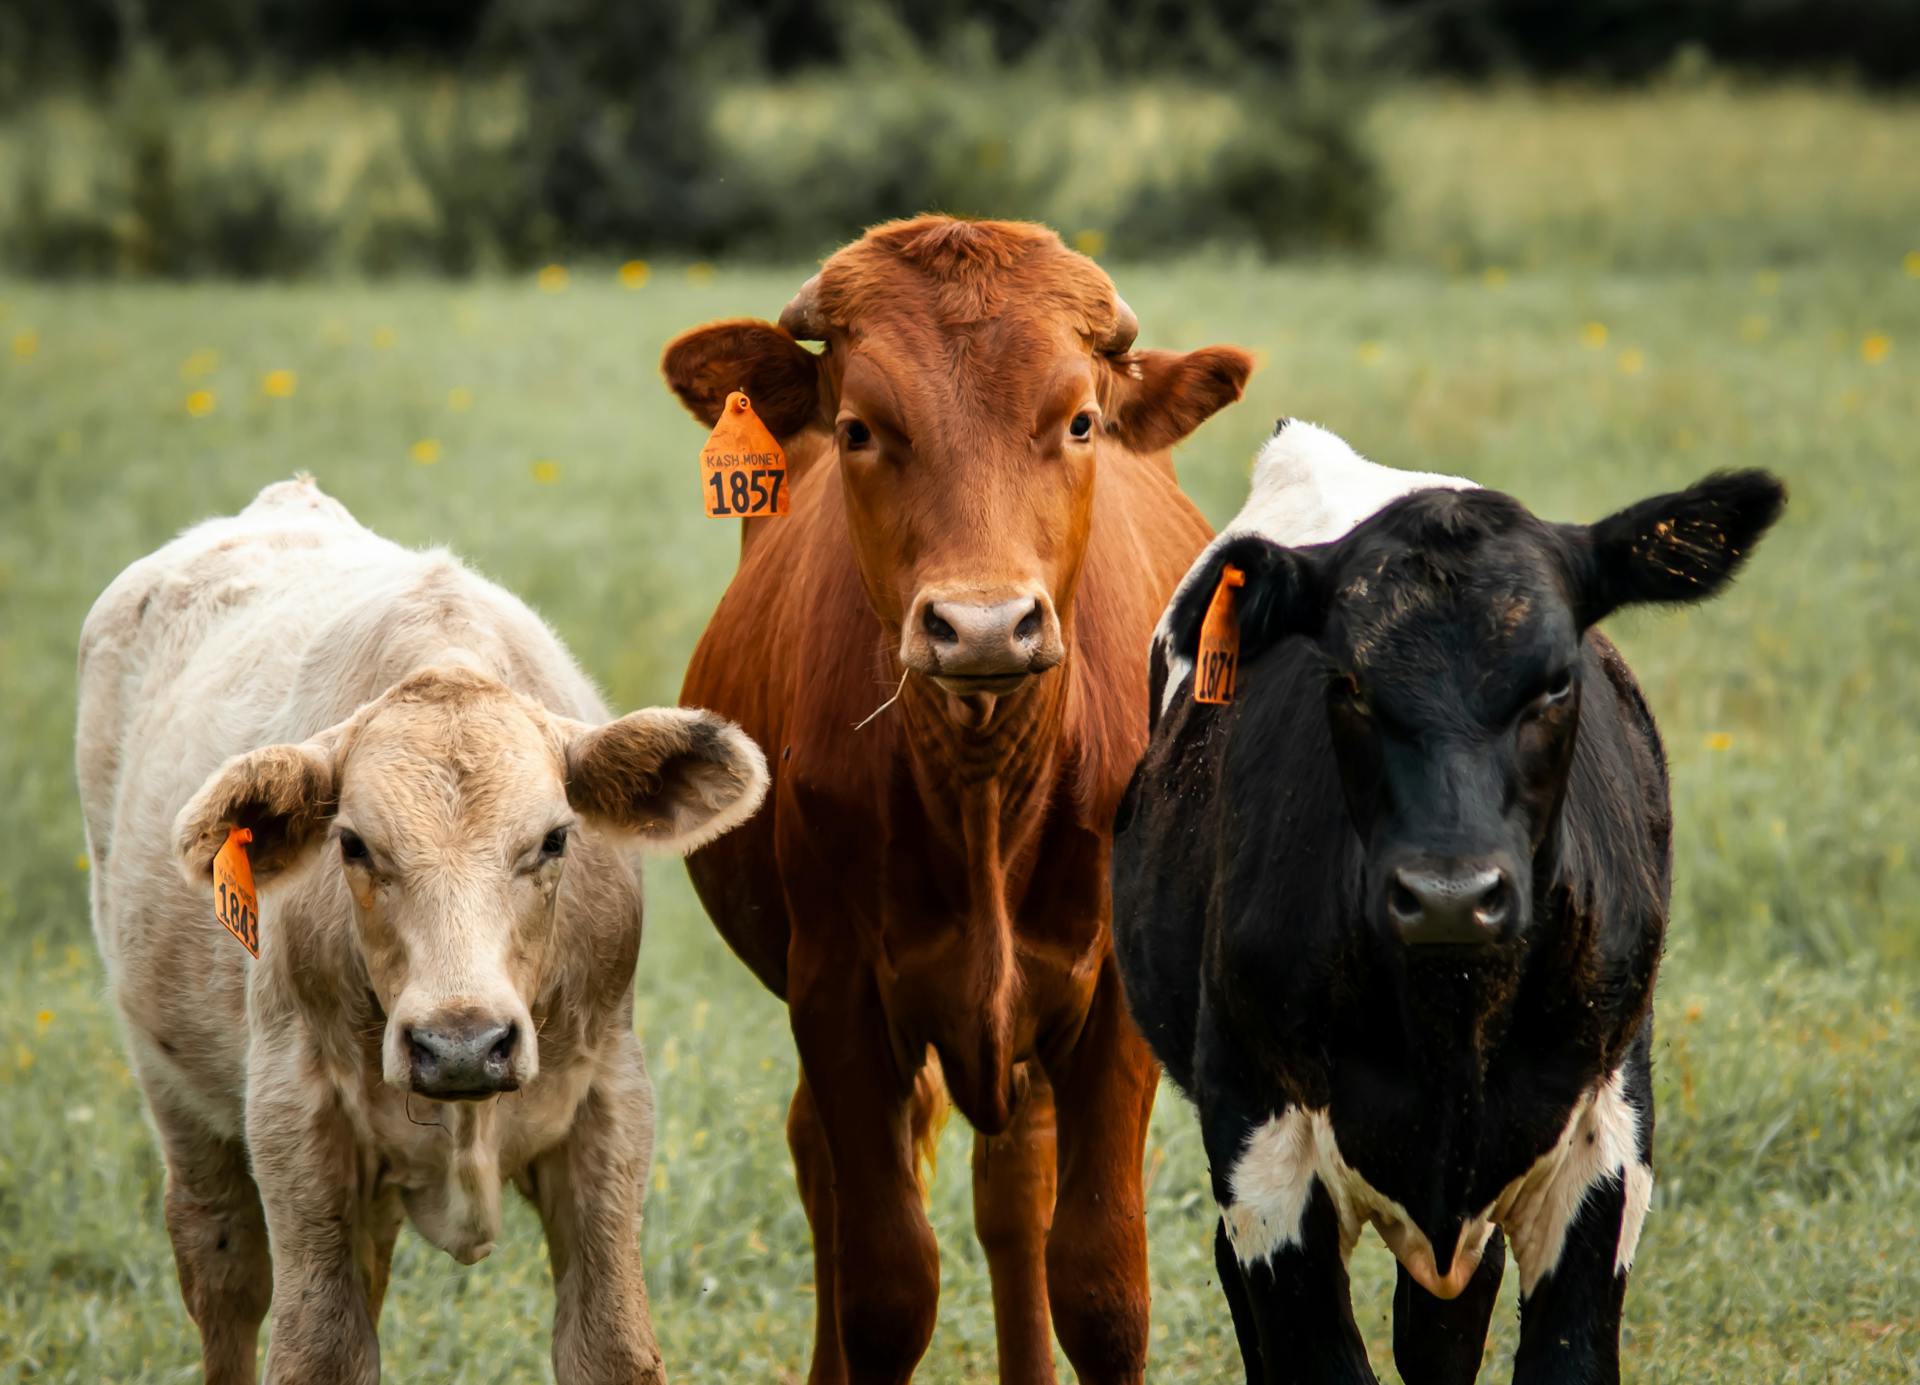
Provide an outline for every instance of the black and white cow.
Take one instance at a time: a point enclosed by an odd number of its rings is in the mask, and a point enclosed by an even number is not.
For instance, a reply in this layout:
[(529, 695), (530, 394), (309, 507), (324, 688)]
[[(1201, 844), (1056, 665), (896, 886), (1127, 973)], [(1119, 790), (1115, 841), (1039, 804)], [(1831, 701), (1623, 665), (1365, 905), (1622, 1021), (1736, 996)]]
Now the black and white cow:
[(1616, 1381), (1622, 1297), (1652, 1187), (1651, 1002), (1668, 910), (1671, 808), (1661, 740), (1632, 673), (1594, 623), (1624, 604), (1698, 601), (1723, 587), (1783, 507), (1784, 488), (1769, 474), (1746, 470), (1644, 501), (1592, 526), (1548, 524), (1492, 490), (1424, 489), (1398, 499), (1335, 542), (1289, 549), (1255, 533), (1227, 534), (1206, 553), (1169, 608), (1155, 674), (1178, 688), (1223, 566), (1242, 568), (1240, 689), (1224, 708), (1170, 696), (1121, 809), (1114, 858), (1115, 943), (1133, 1013), (1173, 1079), (1198, 1107), (1220, 1215), (1215, 1254), (1250, 1381), (1373, 1381), (1348, 1298), (1347, 1259), (1363, 1226), (1374, 1225), (1398, 1258), (1394, 1358), (1409, 1383), (1474, 1380), (1510, 1241), (1520, 1277), (1522, 1319), (1516, 1381)]

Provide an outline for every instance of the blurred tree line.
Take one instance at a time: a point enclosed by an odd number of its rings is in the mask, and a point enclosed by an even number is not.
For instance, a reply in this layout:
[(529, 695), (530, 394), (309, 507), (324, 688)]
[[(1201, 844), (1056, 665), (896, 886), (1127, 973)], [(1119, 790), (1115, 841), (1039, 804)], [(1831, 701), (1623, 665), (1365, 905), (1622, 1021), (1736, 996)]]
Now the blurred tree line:
[[(1920, 74), (1920, 0), (892, 0), (0, 0), (0, 113), (28, 111), (0, 211), (0, 252), (29, 272), (286, 275), (330, 265), (462, 272), (574, 253), (816, 254), (876, 219), (928, 209), (1041, 217), (1135, 255), (1235, 243), (1273, 254), (1371, 244), (1384, 199), (1362, 128), (1374, 97), (1401, 75), (1562, 75), (1627, 82), (1670, 68), (1678, 56), (1769, 70), (1836, 71), (1891, 84)], [(349, 194), (319, 205), (314, 150), (297, 159), (246, 145), (244, 130), (208, 129), (195, 97), (237, 83), (293, 85), (319, 74), (365, 70), (449, 74), (452, 100), (394, 99), (401, 138), (356, 172)], [(48, 89), (76, 92), (106, 114), (103, 145), (77, 181), (53, 123), (33, 113)], [(792, 92), (784, 106), (735, 99), (756, 86)]]

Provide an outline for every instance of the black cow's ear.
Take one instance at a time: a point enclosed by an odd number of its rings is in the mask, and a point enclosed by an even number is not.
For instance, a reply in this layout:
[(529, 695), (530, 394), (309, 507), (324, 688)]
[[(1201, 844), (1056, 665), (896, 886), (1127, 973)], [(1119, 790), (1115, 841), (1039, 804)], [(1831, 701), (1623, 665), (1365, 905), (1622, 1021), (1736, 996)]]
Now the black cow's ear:
[(1645, 500), (1590, 526), (1567, 526), (1573, 550), (1574, 584), (1578, 618), (1584, 628), (1618, 608), (1628, 604), (1693, 602), (1708, 597), (1725, 587), (1745, 561), (1755, 543), (1779, 517), (1788, 496), (1779, 478), (1758, 469), (1713, 474), (1686, 490)]
[(1318, 569), (1309, 555), (1251, 534), (1230, 539), (1210, 554), (1196, 577), (1182, 585), (1169, 611), (1168, 626), (1173, 648), (1190, 660), (1195, 657), (1204, 620), (1226, 566), (1238, 567), (1246, 577), (1236, 599), (1241, 661), (1250, 660), (1289, 634), (1317, 634), (1324, 620), (1324, 604), (1319, 595)]

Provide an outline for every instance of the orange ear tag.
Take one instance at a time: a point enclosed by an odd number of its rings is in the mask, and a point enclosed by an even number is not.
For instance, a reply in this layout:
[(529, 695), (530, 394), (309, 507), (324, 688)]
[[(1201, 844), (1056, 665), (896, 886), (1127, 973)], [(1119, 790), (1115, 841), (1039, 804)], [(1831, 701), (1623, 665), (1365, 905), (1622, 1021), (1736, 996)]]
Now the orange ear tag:
[(1194, 698), (1196, 702), (1219, 705), (1230, 703), (1235, 693), (1240, 640), (1234, 592), (1245, 584), (1245, 574), (1230, 563), (1224, 567), (1217, 587), (1203, 621), (1197, 650), (1194, 680)]
[(254, 838), (250, 828), (231, 828), (227, 839), (214, 858), (215, 911), (217, 919), (256, 959), (259, 955), (258, 934), (258, 907), (246, 845)]
[(731, 392), (701, 455), (706, 516), (716, 518), (745, 518), (788, 514), (786, 458), (778, 442), (754, 412), (744, 392)]

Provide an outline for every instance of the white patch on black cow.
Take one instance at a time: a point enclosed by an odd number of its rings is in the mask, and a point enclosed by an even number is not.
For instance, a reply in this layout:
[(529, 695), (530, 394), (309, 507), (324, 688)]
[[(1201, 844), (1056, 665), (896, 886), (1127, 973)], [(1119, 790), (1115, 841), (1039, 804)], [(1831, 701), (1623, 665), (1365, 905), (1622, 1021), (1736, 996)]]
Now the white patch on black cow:
[[(1476, 483), (1455, 476), (1399, 470), (1368, 461), (1334, 433), (1308, 422), (1284, 419), (1255, 459), (1248, 500), (1191, 567), (1177, 588), (1168, 610), (1197, 581), (1217, 548), (1234, 537), (1257, 535), (1289, 548), (1324, 543), (1340, 538), (1395, 499), (1417, 490), (1437, 488), (1472, 489)], [(1166, 674), (1159, 711), (1163, 714), (1192, 674), (1192, 661), (1174, 650), (1165, 613), (1153, 636), (1152, 656), (1162, 664)]]
[(1467, 1288), (1496, 1225), (1509, 1236), (1524, 1296), (1558, 1265), (1568, 1231), (1591, 1191), (1616, 1181), (1625, 1183), (1625, 1205), (1616, 1248), (1616, 1273), (1630, 1269), (1651, 1194), (1653, 1173), (1639, 1158), (1639, 1113), (1624, 1096), (1624, 1072), (1619, 1070), (1580, 1099), (1555, 1145), (1503, 1191), (1493, 1204), (1461, 1226), (1448, 1272), (1440, 1275), (1433, 1247), (1402, 1205), (1373, 1188), (1343, 1157), (1326, 1111), (1291, 1107), (1251, 1131), (1228, 1179), (1232, 1202), (1221, 1209), (1228, 1237), (1241, 1264), (1249, 1268), (1302, 1243), (1305, 1213), (1316, 1182), (1328, 1192), (1338, 1219), (1343, 1257), (1349, 1256), (1363, 1227), (1372, 1224), (1413, 1279), (1435, 1296), (1451, 1300)]

